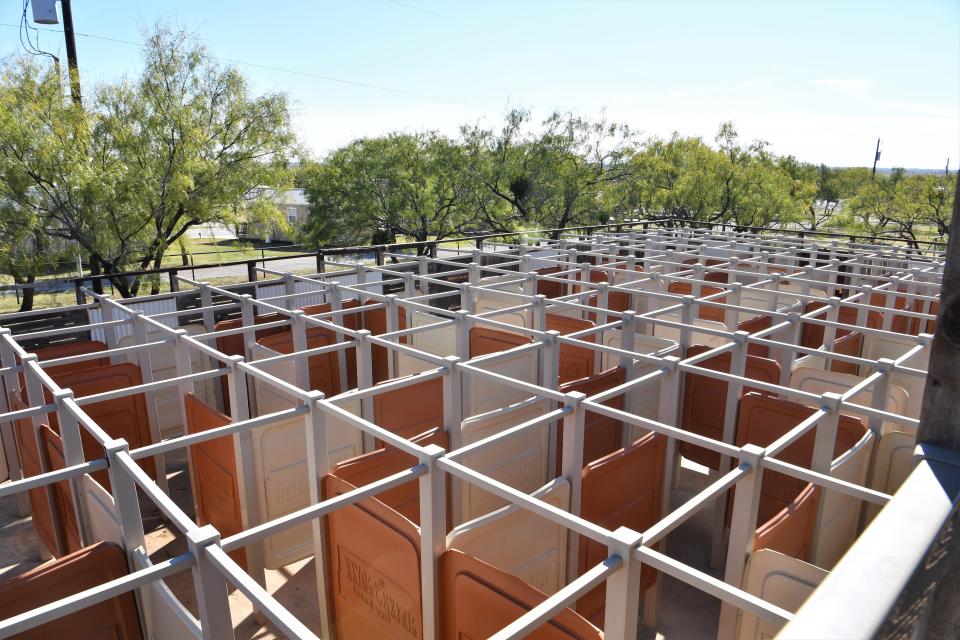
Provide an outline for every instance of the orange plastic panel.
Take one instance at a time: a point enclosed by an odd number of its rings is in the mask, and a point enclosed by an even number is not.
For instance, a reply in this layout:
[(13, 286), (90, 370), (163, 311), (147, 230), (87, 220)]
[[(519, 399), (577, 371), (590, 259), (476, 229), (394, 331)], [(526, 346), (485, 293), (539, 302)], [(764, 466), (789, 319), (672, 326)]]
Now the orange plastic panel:
[(754, 544), (754, 550), (771, 549), (804, 561), (809, 561), (811, 553), (814, 528), (821, 489), (809, 482), (797, 498), (770, 519), (757, 528)]
[[(900, 315), (894, 315), (891, 321), (890, 330), (899, 333), (917, 335), (919, 331), (921, 320), (922, 319)], [(894, 306), (890, 313), (894, 313), (897, 311), (922, 311), (922, 300), (916, 300), (910, 301), (905, 296), (895, 297)], [(886, 294), (877, 292), (872, 294), (870, 304), (875, 306), (886, 307), (887, 303), (887, 298)]]
[[(727, 383), (704, 375), (686, 373), (681, 418), (681, 427), (688, 431), (717, 440), (722, 439), (724, 418), (726, 406)], [(778, 384), (780, 376), (780, 366), (776, 361), (747, 354), (745, 374), (748, 378), (768, 383)], [(719, 469), (719, 454), (699, 446), (681, 442), (679, 448), (681, 456), (714, 469)], [(701, 362), (697, 365), (704, 368), (725, 372), (730, 372), (731, 357), (729, 353), (724, 353)], [(688, 348), (688, 358), (710, 350), (707, 346), (695, 345)], [(757, 390), (744, 386), (743, 393)]]
[[(234, 438), (230, 435), (194, 444), (189, 447), (189, 457), (199, 525), (211, 524), (225, 537), (243, 531), (243, 524), (237, 475)], [(187, 393), (184, 399), (187, 418), (187, 434), (194, 434), (230, 424), (231, 419), (198, 399), (191, 393)], [(229, 554), (242, 567), (246, 568), (246, 557), (243, 548)]]
[[(443, 409), (443, 378), (434, 378), (428, 380), (378, 394), (373, 397), (374, 413), (374, 423), (405, 438), (411, 438), (435, 427), (443, 427), (444, 422)], [(378, 446), (382, 446), (382, 442), (378, 442)]]
[[(68, 480), (62, 480), (50, 485), (55, 507), (64, 535), (63, 539), (66, 546), (66, 552), (71, 553), (82, 548), (78, 524), (70, 487)], [(62, 439), (51, 428), (45, 425), (41, 425), (40, 432), (50, 471), (66, 468)]]
[[(326, 517), (328, 571), (332, 616), (339, 640), (366, 640), (371, 638), (422, 639), (419, 530), (413, 523), (374, 498), (370, 498), (336, 510)], [(329, 499), (351, 490), (356, 486), (328, 473), (323, 480), (324, 498)]]
[[(765, 447), (814, 413), (815, 409), (790, 401), (749, 392), (741, 398), (735, 445), (740, 446), (750, 443)], [(794, 501), (806, 487), (806, 482), (778, 472), (765, 470), (762, 484), (758, 523), (767, 522)], [(847, 415), (840, 415), (833, 457), (837, 457), (854, 446), (866, 432), (866, 428), (861, 420)], [(811, 430), (777, 455), (777, 459), (806, 468), (810, 467), (816, 432)]]
[[(417, 460), (409, 454), (389, 446), (342, 462), (335, 466), (330, 473), (355, 486), (360, 487), (417, 465)], [(419, 483), (415, 480), (377, 494), (377, 499), (415, 524), (419, 524)], [(435, 444), (448, 449), (447, 433), (438, 427), (411, 439), (420, 446)]]
[[(700, 319), (724, 322), (725, 316), (723, 308), (700, 305), (698, 316)], [(668, 284), (668, 293), (679, 295), (692, 295), (693, 289), (693, 284), (679, 281), (674, 281)], [(723, 289), (706, 285), (701, 285), (700, 294), (703, 297), (723, 291)], [(717, 299), (713, 299), (714, 302), (725, 302), (727, 298), (723, 297)]]
[(531, 343), (531, 338), (508, 332), (490, 329), (483, 327), (475, 327), (470, 330), (469, 339), (470, 358), (507, 350)]
[[(54, 504), (49, 488), (39, 487), (28, 491), (33, 526), (47, 550), (57, 557), (64, 555), (57, 544), (57, 534), (60, 529), (59, 521), (55, 515)], [(23, 477), (27, 478), (38, 475), (44, 472), (42, 452), (37, 443), (37, 436), (30, 418), (22, 418), (15, 421), (17, 450)], [(18, 393), (12, 391), (8, 394), (11, 411), (17, 411), (27, 408)]]
[[(121, 577), (128, 574), (124, 550), (116, 544), (104, 542), (90, 546), (57, 560), (45, 564), (0, 584), (0, 619), (5, 619)], [(85, 608), (15, 636), (19, 640), (48, 640), (54, 638), (69, 638), (77, 640), (137, 640), (142, 638), (134, 592), (128, 592), (111, 599)]]
[[(216, 338), (216, 349), (227, 355), (237, 355), (246, 356), (244, 341), (246, 337), (241, 333)], [(214, 327), (215, 331), (234, 329), (244, 326), (242, 318), (234, 318), (217, 322)], [(287, 317), (279, 313), (267, 313), (253, 316), (255, 325), (283, 320)], [(255, 339), (259, 340), (271, 335), (290, 331), (290, 325), (270, 328), (255, 331)], [(225, 409), (229, 414), (229, 390), (226, 376), (221, 376), (220, 381)]]
[[(761, 315), (738, 322), (737, 330), (741, 331), (745, 331), (751, 334), (770, 328), (772, 325), (772, 317), (768, 315)], [(750, 343), (748, 346), (748, 354), (758, 356), (764, 358), (769, 358), (769, 347), (762, 345)]]
[[(106, 351), (107, 347), (103, 342), (90, 340), (63, 344), (50, 345), (38, 348), (33, 351), (41, 362), (71, 356), (102, 351)], [(74, 363), (45, 368), (48, 375), (55, 376), (62, 374), (110, 364), (110, 357), (102, 357)]]
[[(388, 356), (388, 348), (378, 345), (371, 345), (371, 358), (373, 374), (373, 380), (375, 384), (389, 379)], [(364, 327), (374, 335), (380, 335), (388, 332), (386, 308), (363, 311), (363, 317)], [(398, 307), (398, 325), (397, 330), (406, 330), (406, 312), (404, 308)], [(400, 337), (400, 343), (407, 344), (409, 339), (405, 336)], [(376, 300), (371, 300), (366, 304), (377, 304)]]
[[(441, 637), (451, 639), (473, 639), (488, 638), (545, 600), (547, 596), (520, 579), (479, 560), (455, 550), (449, 550), (442, 555), (440, 561), (440, 585)], [(537, 640), (601, 639), (603, 634), (571, 609), (565, 609), (526, 637)]]
[[(228, 355), (245, 355), (244, 342), (244, 337), (241, 333), (216, 338), (216, 349)], [(242, 318), (234, 318), (217, 322), (214, 327), (214, 331), (219, 331), (238, 328), (243, 326)], [(291, 331), (289, 325), (258, 330), (254, 333), (257, 340), (279, 333)], [(254, 315), (254, 324), (263, 324), (283, 320), (287, 317), (279, 313)]]
[[(548, 298), (556, 298), (564, 295), (564, 290), (565, 284), (558, 282), (537, 279), (536, 294), (544, 295)], [(561, 272), (561, 267), (556, 266), (554, 267), (548, 267), (535, 270), (535, 273), (541, 275), (551, 275)]]
[[(834, 353), (858, 357), (861, 355), (862, 345), (864, 337), (862, 332), (855, 331), (853, 332), (847, 332), (842, 336), (835, 339), (833, 351)], [(833, 360), (830, 363), (830, 370), (834, 372), (853, 375), (857, 375), (858, 371), (858, 364)]]
[[(800, 342), (801, 346), (817, 349), (823, 345), (825, 326), (804, 321), (802, 328)], [(838, 322), (850, 325), (857, 326), (858, 308), (840, 305), (838, 312)], [(881, 328), (883, 319), (881, 314), (876, 311), (867, 311), (866, 326), (870, 328)], [(804, 314), (826, 305), (822, 303), (813, 301), (806, 304), (804, 308)], [(849, 329), (838, 328), (834, 336), (838, 339), (849, 333)], [(817, 318), (825, 321), (827, 315), (826, 311)]]
[[(581, 516), (610, 530), (625, 526), (637, 531), (644, 531), (660, 519), (664, 460), (667, 439), (662, 435), (650, 432), (630, 445), (586, 466), (582, 473)], [(603, 624), (605, 586), (602, 584), (578, 600), (577, 611), (599, 627)], [(580, 537), (578, 573), (582, 573), (607, 558), (607, 550), (602, 544)], [(641, 576), (641, 591), (651, 588), (656, 580), (656, 572), (644, 565)]]
[[(84, 411), (111, 437), (125, 439), (132, 450), (152, 443), (149, 419), (147, 411), (145, 396), (142, 392), (119, 398), (92, 403), (83, 406)], [(137, 365), (130, 363), (120, 363), (97, 368), (70, 372), (53, 378), (62, 388), (71, 388), (77, 398), (142, 384), (141, 372)], [(81, 427), (81, 439), (86, 461), (105, 456), (103, 449), (90, 433)], [(152, 477), (157, 477), (154, 459), (150, 457), (139, 460), (138, 464)], [(90, 475), (106, 489), (110, 490), (108, 471), (104, 470)], [(56, 424), (50, 425), (56, 429)]]
[[(336, 352), (308, 356), (309, 383), (311, 389), (323, 391), (328, 397), (341, 394), (339, 357)], [(306, 330), (306, 343), (308, 349), (318, 348), (331, 345), (336, 343), (335, 331), (322, 327), (311, 327)], [(291, 332), (278, 333), (259, 340), (258, 344), (274, 351), (285, 354), (293, 352), (293, 337)], [(356, 349), (352, 347), (345, 350), (348, 381), (348, 388), (356, 388)]]
[[(591, 349), (567, 344), (561, 344), (559, 355), (559, 380), (561, 384), (570, 381), (594, 375), (594, 353)], [(546, 314), (546, 330), (555, 330), (564, 335), (595, 327), (595, 323), (589, 321), (553, 314)], [(594, 334), (579, 339), (591, 343), (595, 341)]]
[[(626, 293), (617, 291), (610, 291), (607, 295), (607, 302), (606, 309), (610, 311), (621, 312), (630, 309), (630, 295)], [(587, 302), (587, 306), (599, 307), (599, 295), (591, 295)], [(597, 322), (597, 314), (590, 312), (586, 315), (591, 322)]]
[[(584, 464), (598, 459), (620, 448), (622, 423), (612, 418), (587, 410), (585, 414), (584, 447)], [(591, 396), (625, 383), (625, 372), (621, 366), (591, 377), (584, 378), (561, 385), (560, 390), (563, 393), (578, 391)], [(622, 394), (601, 403), (606, 406), (622, 410), (624, 397)], [(557, 453), (558, 469), (562, 460), (562, 433), (558, 433), (557, 442)]]

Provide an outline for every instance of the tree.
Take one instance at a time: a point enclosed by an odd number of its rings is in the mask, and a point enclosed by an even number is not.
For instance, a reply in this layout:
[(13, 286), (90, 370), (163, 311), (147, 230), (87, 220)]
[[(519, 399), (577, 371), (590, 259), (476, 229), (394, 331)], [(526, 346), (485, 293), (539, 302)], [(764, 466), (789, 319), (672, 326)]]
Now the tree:
[[(144, 70), (138, 79), (102, 86), (84, 108), (65, 102), (60, 85), (33, 65), (23, 63), (5, 69), (2, 91), (6, 101), (16, 102), (18, 117), (6, 117), (0, 125), (0, 154), (3, 164), (3, 195), (42, 218), (50, 236), (73, 240), (109, 273), (160, 267), (164, 254), (190, 227), (209, 222), (229, 222), (241, 206), (266, 189), (282, 189), (289, 183), (288, 158), (295, 151), (286, 98), (279, 94), (251, 97), (244, 78), (234, 69), (216, 64), (192, 36), (159, 27), (147, 39)], [(118, 276), (111, 280), (124, 297), (138, 294), (141, 279)]]
[(384, 137), (361, 139), (333, 152), (325, 161), (313, 166), (305, 173), (304, 182), (311, 212), (306, 231), (307, 242), (318, 247), (328, 244), (361, 244), (374, 241), (394, 242), (399, 234), (420, 242), (445, 239), (456, 233), (469, 232), (473, 222), (468, 214), (472, 188), (462, 148), (443, 136), (432, 132), (415, 134), (390, 134)]
[(604, 119), (591, 120), (569, 113), (554, 112), (542, 124), (540, 133), (529, 132), (530, 115), (528, 111), (514, 110), (507, 114), (504, 125), (499, 133), (477, 127), (465, 127), (462, 131), (474, 180), (481, 190), (474, 195), (476, 206), (486, 224), (493, 229), (507, 232), (519, 226), (556, 229), (574, 225), (604, 223), (625, 213), (628, 200), (617, 188), (632, 175), (635, 169), (629, 161), (634, 151), (634, 137), (627, 126)]

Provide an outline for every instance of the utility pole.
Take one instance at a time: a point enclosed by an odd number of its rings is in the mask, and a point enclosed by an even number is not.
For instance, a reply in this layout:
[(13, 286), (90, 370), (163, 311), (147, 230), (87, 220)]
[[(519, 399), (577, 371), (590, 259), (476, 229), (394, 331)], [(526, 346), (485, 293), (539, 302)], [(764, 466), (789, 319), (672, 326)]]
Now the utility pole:
[(948, 176), (949, 174), (949, 164), (950, 160), (948, 156), (946, 163), (945, 170), (945, 176)]
[(71, 95), (73, 100), (78, 106), (82, 106), (82, 99), (80, 87), (79, 73), (75, 40), (72, 17), (71, 0), (61, 0), (61, 4), (63, 12), (64, 32), (68, 62), (68, 71), (70, 78)]
[(881, 141), (879, 137), (878, 137), (875, 154), (875, 158), (874, 160), (873, 167), (871, 175), (872, 180), (875, 176), (877, 163), (880, 158), (881, 154), (880, 149), (880, 143)]
[[(68, 69), (71, 91), (71, 97), (76, 105), (82, 106), (82, 100), (80, 88), (79, 73), (75, 40), (72, 17), (71, 0), (60, 0), (63, 12), (64, 33), (68, 62)], [(60, 24), (56, 9), (56, 0), (31, 0), (34, 22), (47, 25)], [(53, 56), (59, 74), (59, 60)]]

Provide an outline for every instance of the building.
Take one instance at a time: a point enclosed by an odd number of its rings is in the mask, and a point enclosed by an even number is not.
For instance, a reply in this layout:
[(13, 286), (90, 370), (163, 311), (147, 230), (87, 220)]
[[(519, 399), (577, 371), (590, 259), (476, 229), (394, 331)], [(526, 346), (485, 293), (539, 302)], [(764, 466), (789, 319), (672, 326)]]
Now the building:
[[(304, 190), (299, 188), (285, 190), (277, 199), (276, 205), (280, 209), (290, 229), (282, 229), (270, 228), (263, 224), (255, 222), (250, 222), (239, 226), (238, 231), (238, 239), (267, 242), (297, 242), (299, 231), (309, 217), (310, 209)], [(268, 195), (274, 191), (272, 190), (264, 190)]]

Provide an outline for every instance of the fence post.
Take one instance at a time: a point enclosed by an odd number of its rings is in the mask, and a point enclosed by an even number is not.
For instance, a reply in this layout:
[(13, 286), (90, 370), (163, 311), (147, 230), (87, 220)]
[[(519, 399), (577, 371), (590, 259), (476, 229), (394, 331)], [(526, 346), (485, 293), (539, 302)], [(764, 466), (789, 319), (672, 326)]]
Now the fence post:
[[(86, 304), (86, 296), (82, 289), (83, 283), (83, 279), (75, 279), (74, 284), (77, 304), (80, 305)], [(36, 296), (36, 282), (33, 286), (34, 290), (34, 296)]]
[(384, 266), (384, 245), (379, 245), (374, 248), (375, 254), (375, 262), (377, 266)]
[(642, 543), (642, 535), (626, 527), (620, 527), (614, 531), (608, 544), (608, 554), (620, 557), (623, 565), (607, 579), (606, 584), (603, 638), (611, 640), (631, 640), (636, 639), (639, 613), (640, 585), (642, 565), (633, 550)]
[(178, 270), (177, 268), (172, 268), (168, 270), (168, 274), (170, 285), (170, 292), (174, 293), (179, 291), (179, 282), (177, 278)]
[(325, 259), (324, 255), (322, 251), (317, 251), (316, 258), (316, 263), (317, 273), (325, 273)]
[(256, 260), (248, 260), (246, 264), (247, 268), (247, 272), (248, 282), (256, 282), (257, 278), (256, 273)]
[[(100, 260), (94, 255), (90, 255), (90, 264), (91, 276), (99, 276), (101, 273), (101, 269)], [(98, 294), (103, 294), (104, 292), (102, 278), (93, 278), (92, 281), (93, 291)]]
[(206, 554), (207, 547), (219, 545), (220, 533), (211, 525), (206, 525), (186, 533), (189, 551), (196, 557), (196, 565), (192, 568), (194, 586), (201, 625), (202, 637), (206, 640), (214, 640), (234, 637), (229, 605), (226, 579), (210, 561)]

